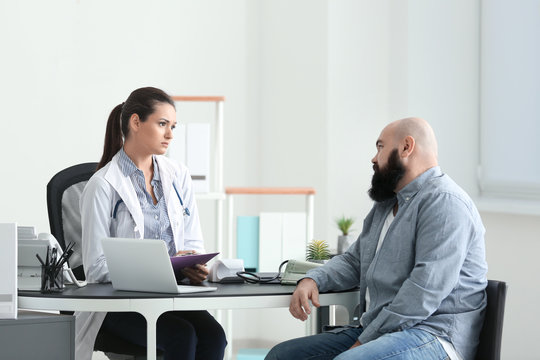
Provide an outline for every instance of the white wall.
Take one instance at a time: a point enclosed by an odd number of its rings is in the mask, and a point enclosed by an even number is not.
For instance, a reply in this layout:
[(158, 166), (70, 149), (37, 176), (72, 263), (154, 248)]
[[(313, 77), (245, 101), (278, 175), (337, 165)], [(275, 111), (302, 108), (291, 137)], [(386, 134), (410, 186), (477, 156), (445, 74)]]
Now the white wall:
[(537, 305), (540, 301), (540, 291), (538, 284), (537, 276), (540, 272), (540, 263), (537, 256), (540, 251), (540, 218), (536, 216), (501, 214), (485, 211), (481, 213), (486, 230), (486, 249), (489, 268), (488, 273), (488, 278), (506, 281), (509, 287), (508, 292), (504, 325), (502, 351), (502, 358), (510, 360), (515, 359), (531, 360), (540, 358), (534, 350), (535, 345), (538, 340), (538, 333), (536, 326), (540, 319), (540, 310)]
[(375, 142), (382, 128), (391, 120), (389, 101), (391, 51), (390, 42), (392, 27), (389, 17), (390, 6), (388, 1), (329, 1), (328, 6), (329, 27), (328, 64), (328, 85), (326, 135), (327, 142), (326, 161), (328, 165), (326, 176), (328, 180), (327, 196), (317, 201), (328, 210), (325, 220), (326, 231), (323, 236), (329, 241), (333, 248), (337, 248), (336, 240), (339, 233), (334, 220), (341, 215), (351, 216), (356, 219), (352, 233), (356, 235), (361, 231), (363, 218), (372, 206), (372, 202), (367, 195), (372, 173), (371, 160), (375, 153)]
[[(160, 87), (173, 94), (225, 95), (225, 185), (313, 186), (317, 189), (315, 237), (328, 239), (332, 243), (338, 234), (332, 219), (343, 214), (357, 217), (356, 234), (371, 204), (366, 194), (370, 181), (374, 142), (385, 123), (408, 115), (422, 116), (432, 123), (439, 140), (441, 167), (473, 196), (477, 195), (479, 73), (479, 1), (462, 0), (449, 2), (344, 0), (338, 1), (161, 1), (152, 3), (127, 1), (79, 1), (48, 3), (33, 0), (25, 2), (0, 2), (0, 64), (2, 112), (0, 140), (4, 166), (0, 183), (3, 190), (0, 220), (38, 226), (38, 231), (48, 231), (44, 186), (55, 172), (74, 163), (99, 160), (107, 114), (136, 87), (148, 85)], [(539, 359), (534, 350), (535, 324), (540, 318), (535, 306), (540, 297), (540, 289), (533, 284), (539, 269), (533, 255), (540, 251), (538, 217), (501, 214), (484, 211), (490, 277), (505, 280), (510, 284), (503, 347), (504, 359)], [(301, 324), (288, 316), (286, 309), (236, 314), (236, 338), (263, 337), (271, 342), (303, 332)], [(240, 214), (260, 209), (303, 210), (303, 199), (278, 199), (237, 201)], [(211, 248), (212, 210), (210, 204), (201, 204), (203, 224)], [(253, 328), (248, 321), (258, 318), (259, 323)]]
[[(38, 231), (49, 231), (45, 199), (45, 186), (54, 173), (72, 164), (100, 160), (106, 120), (111, 108), (126, 99), (130, 91), (141, 86), (157, 86), (174, 95), (226, 95), (225, 160), (226, 165), (225, 184), (256, 182), (259, 170), (258, 153), (244, 150), (256, 147), (257, 123), (253, 121), (248, 80), (248, 19), (246, 1), (200, 1), (195, 3), (187, 1), (163, 1), (151, 3), (144, 1), (69, 1), (49, 3), (38, 1), (2, 1), (0, 32), (2, 51), (0, 62), (1, 85), (0, 96), (4, 105), (0, 143), (5, 171), (0, 181), (1, 188), (6, 189), (0, 211), (0, 219), (38, 227)], [(211, 218), (205, 221), (211, 225)]]

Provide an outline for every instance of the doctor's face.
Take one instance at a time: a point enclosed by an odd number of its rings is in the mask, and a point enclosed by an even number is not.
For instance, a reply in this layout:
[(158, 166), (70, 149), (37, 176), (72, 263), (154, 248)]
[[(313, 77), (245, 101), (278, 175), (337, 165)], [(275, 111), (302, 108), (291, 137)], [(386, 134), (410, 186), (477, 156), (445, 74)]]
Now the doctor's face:
[(146, 121), (139, 123), (136, 138), (137, 136), (137, 144), (140, 149), (149, 154), (156, 154), (160, 155), (165, 154), (169, 145), (173, 138), (173, 131), (176, 126), (176, 112), (173, 106), (167, 103), (157, 103), (154, 107), (154, 112), (147, 117)]

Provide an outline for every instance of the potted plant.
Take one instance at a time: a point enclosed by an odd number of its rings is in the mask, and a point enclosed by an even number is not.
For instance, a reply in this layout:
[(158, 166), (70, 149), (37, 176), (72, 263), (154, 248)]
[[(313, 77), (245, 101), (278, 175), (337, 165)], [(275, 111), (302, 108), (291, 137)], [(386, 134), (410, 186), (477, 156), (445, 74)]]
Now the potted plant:
[(338, 248), (337, 250), (338, 254), (342, 254), (347, 251), (347, 250), (354, 241), (355, 240), (353, 236), (349, 234), (349, 233), (354, 222), (353, 218), (343, 216), (335, 220), (338, 228), (342, 234), (338, 236)]
[(327, 242), (324, 240), (312, 240), (308, 245), (306, 253), (306, 260), (313, 262), (322, 263), (326, 262), (330, 257), (330, 253)]

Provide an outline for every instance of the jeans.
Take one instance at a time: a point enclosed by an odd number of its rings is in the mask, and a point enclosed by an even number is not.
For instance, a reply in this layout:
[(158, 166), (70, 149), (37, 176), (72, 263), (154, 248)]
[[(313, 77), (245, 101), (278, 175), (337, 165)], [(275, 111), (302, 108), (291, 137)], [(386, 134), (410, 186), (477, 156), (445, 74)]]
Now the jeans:
[[(156, 340), (157, 348), (163, 351), (163, 360), (197, 360), (222, 360), (227, 343), (225, 334), (220, 324), (206, 311), (171, 311), (163, 314), (158, 318), (156, 329)], [(132, 343), (146, 347), (147, 339), (147, 327), (145, 319), (141, 314), (133, 312), (108, 312), (101, 327)]]
[(404, 360), (416, 360), (420, 359), (431, 360), (441, 360), (449, 358), (437, 338), (428, 332), (418, 329), (409, 329), (384, 335), (367, 343), (349, 350), (363, 330), (362, 328), (349, 328), (335, 333), (329, 332), (287, 341), (274, 346), (264, 360), (328, 360), (332, 359), (339, 360), (377, 360), (381, 359)]

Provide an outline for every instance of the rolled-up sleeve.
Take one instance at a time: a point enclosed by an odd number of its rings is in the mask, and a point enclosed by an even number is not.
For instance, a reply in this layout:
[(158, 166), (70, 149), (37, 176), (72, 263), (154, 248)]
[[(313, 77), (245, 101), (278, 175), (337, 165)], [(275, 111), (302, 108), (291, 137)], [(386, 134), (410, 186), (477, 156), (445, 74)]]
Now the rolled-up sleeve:
[(305, 277), (312, 278), (317, 284), (320, 292), (336, 290), (344, 290), (353, 288), (359, 285), (360, 272), (359, 245), (360, 241), (356, 241), (345, 254), (336, 256), (331, 259), (323, 266), (308, 271)]

